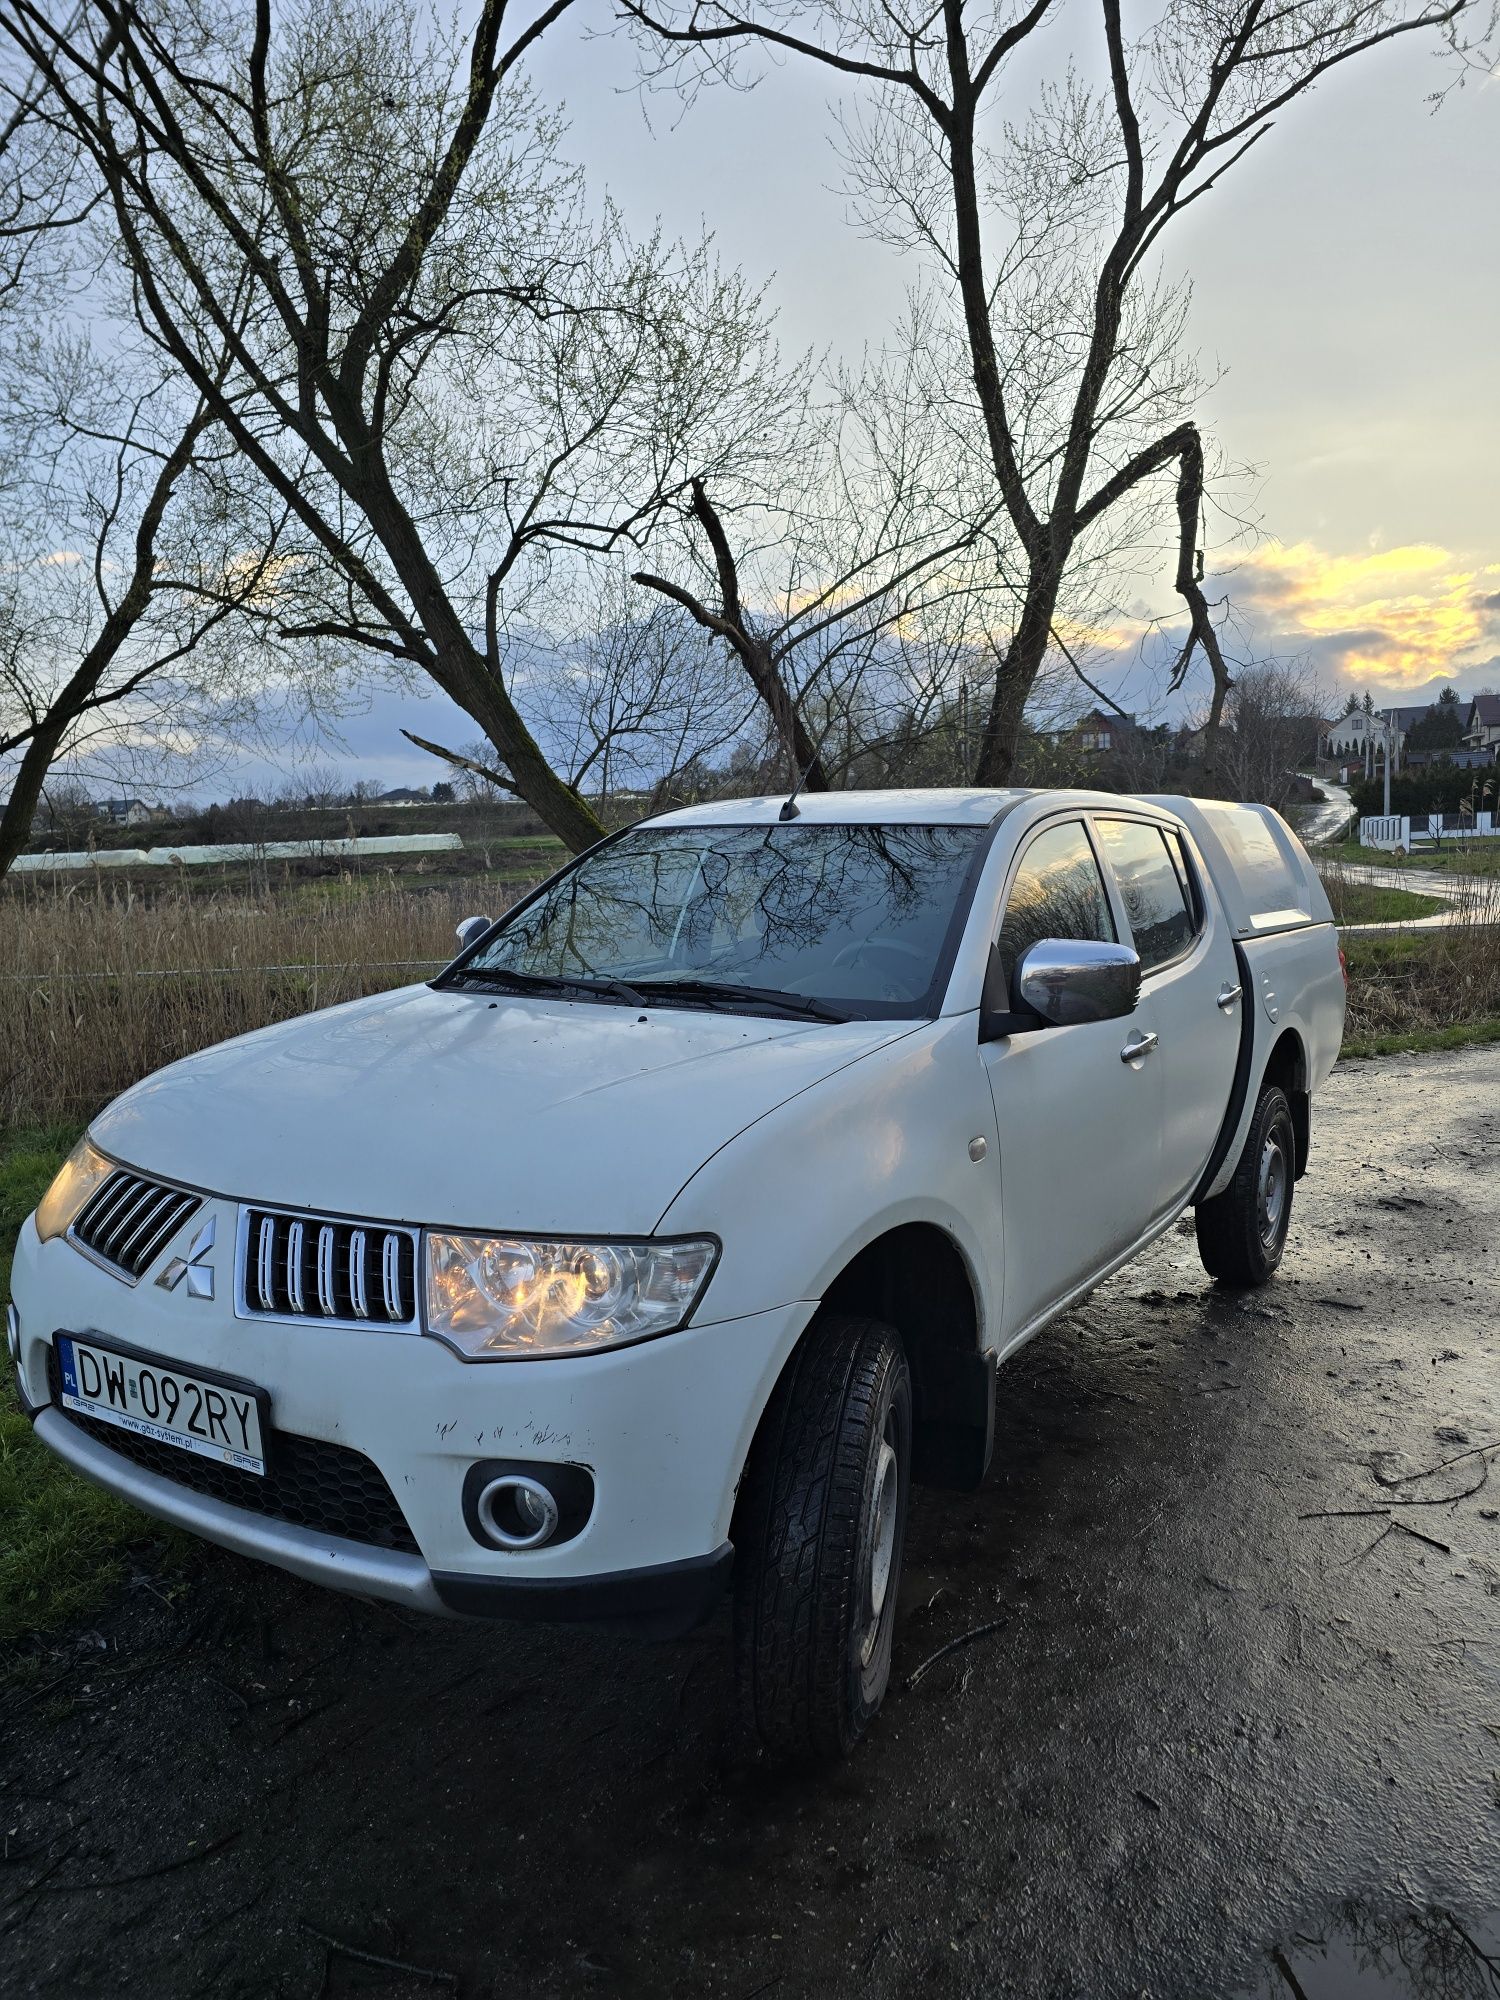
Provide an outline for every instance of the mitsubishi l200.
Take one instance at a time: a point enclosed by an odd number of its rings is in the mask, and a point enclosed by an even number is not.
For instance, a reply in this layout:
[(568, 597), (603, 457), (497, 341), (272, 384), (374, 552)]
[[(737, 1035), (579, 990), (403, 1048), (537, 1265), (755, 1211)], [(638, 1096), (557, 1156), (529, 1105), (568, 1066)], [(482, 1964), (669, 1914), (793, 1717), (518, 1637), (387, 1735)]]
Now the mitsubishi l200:
[(1310, 1146), (1312, 1098), (1337, 1058), (1345, 1006), (1342, 958), (1322, 885), (1295, 836), (1271, 810), (1181, 798), (940, 789), (739, 800), (666, 813), (602, 841), (475, 935), (437, 978), (237, 1037), (146, 1078), (102, 1112), (20, 1233), (8, 1341), (36, 1436), (82, 1473), (157, 1516), (309, 1579), (430, 1612), (689, 1628), (729, 1592), (741, 1702), (765, 1745), (784, 1757), (843, 1755), (870, 1726), (888, 1685), (907, 1501), (914, 1481), (964, 1488), (984, 1478), (1005, 1357), (1191, 1208), (1206, 1270), (1227, 1286), (1259, 1286), (1276, 1271)]

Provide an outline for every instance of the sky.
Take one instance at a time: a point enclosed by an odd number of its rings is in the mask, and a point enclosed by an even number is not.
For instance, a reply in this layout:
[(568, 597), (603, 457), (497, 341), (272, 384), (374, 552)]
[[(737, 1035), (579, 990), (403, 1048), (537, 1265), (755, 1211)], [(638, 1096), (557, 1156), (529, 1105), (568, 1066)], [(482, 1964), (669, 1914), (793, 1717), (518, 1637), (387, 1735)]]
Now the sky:
[[(1435, 109), (1427, 100), (1453, 73), (1413, 40), (1328, 77), (1166, 238), (1168, 274), (1192, 279), (1191, 340), (1220, 379), (1198, 412), (1231, 463), (1257, 468), (1252, 489), (1262, 540), (1221, 552), (1216, 584), (1260, 648), (1306, 655), (1329, 683), (1411, 700), (1431, 680), (1500, 685), (1500, 83), (1477, 80)], [(570, 150), (635, 216), (659, 212), (670, 230), (690, 231), (703, 221), (749, 273), (769, 274), (787, 344), (855, 354), (896, 319), (912, 268), (848, 224), (825, 75), (792, 62), (745, 95), (718, 90), (686, 110), (661, 96), (647, 100), (649, 131), (636, 93), (621, 91), (619, 46), (603, 39), (579, 48), (555, 42), (537, 67), (540, 84), (571, 113)], [(1036, 70), (1056, 68), (1058, 50), (1038, 36)], [(1014, 91), (1023, 100), (1034, 78), (1019, 72)]]
[[(1213, 551), (1208, 588), (1230, 598), (1245, 649), (1307, 659), (1339, 708), (1349, 688), (1399, 702), (1425, 699), (1447, 680), (1467, 694), (1500, 682), (1500, 81), (1475, 80), (1435, 110), (1427, 100), (1453, 73), (1413, 40), (1325, 79), (1168, 238), (1167, 271), (1192, 279), (1191, 340), (1222, 375), (1198, 411), (1229, 461), (1252, 466), (1259, 539)], [(914, 270), (847, 221), (826, 76), (793, 62), (747, 94), (713, 90), (685, 109), (672, 97), (640, 99), (620, 40), (547, 37), (533, 74), (543, 96), (568, 113), (566, 152), (584, 166), (593, 192), (614, 195), (638, 234), (658, 215), (670, 234), (713, 232), (723, 255), (769, 285), (785, 346), (856, 356), (895, 321)], [(401, 721), (441, 740), (470, 741), (475, 728), (444, 703), (381, 695), (345, 732), (346, 750), (318, 758), (391, 783), (430, 783), (434, 766), (398, 737)], [(1149, 704), (1151, 688), (1131, 682), (1135, 631), (1120, 631), (1118, 690)], [(1140, 608), (1171, 608), (1167, 576)], [(1037, 64), (1055, 67), (1059, 49), (1038, 41)]]

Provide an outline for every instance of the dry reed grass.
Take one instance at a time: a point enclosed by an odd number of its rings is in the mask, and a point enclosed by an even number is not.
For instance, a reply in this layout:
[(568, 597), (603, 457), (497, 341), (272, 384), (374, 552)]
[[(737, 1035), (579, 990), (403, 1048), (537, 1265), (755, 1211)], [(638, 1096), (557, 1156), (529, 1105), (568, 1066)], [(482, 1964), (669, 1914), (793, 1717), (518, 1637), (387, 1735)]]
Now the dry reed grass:
[(129, 1083), (177, 1058), (249, 1029), (426, 977), (454, 953), (454, 923), (479, 909), (497, 915), (518, 893), (515, 887), (483, 881), (444, 882), (421, 890), (351, 876), (335, 882), (206, 898), (170, 895), (145, 902), (128, 884), (51, 884), (0, 898), (0, 1125), (82, 1123)]
[(1452, 1029), (1500, 1017), (1500, 878), (1493, 876), (1451, 877), (1454, 901), (1449, 922), (1434, 927), (1389, 924), (1376, 931), (1346, 934), (1345, 945), (1350, 965), (1346, 1039), (1363, 1040), (1392, 1034)]

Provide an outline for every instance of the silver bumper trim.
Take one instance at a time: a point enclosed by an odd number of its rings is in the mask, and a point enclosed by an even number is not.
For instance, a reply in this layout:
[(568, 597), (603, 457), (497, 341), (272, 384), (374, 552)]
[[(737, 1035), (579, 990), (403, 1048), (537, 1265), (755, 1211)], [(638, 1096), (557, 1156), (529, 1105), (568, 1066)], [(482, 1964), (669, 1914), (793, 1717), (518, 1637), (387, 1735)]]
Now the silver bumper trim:
[(270, 1563), (303, 1579), (356, 1595), (377, 1598), (436, 1615), (452, 1616), (434, 1587), (428, 1566), (417, 1555), (377, 1549), (250, 1513), (178, 1485), (117, 1455), (67, 1421), (56, 1408), (45, 1408), (33, 1419), (36, 1435), (80, 1474), (152, 1515), (241, 1554)]

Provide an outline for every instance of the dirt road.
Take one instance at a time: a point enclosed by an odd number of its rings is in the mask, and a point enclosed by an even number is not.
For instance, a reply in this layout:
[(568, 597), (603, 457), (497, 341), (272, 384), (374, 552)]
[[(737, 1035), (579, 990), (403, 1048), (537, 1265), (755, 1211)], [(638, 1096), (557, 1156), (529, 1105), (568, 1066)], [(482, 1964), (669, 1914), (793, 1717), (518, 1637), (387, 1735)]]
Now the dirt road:
[(1253, 1298), (1215, 1293), (1181, 1232), (1108, 1284), (1003, 1371), (996, 1468), (978, 1497), (922, 1496), (914, 1521), (893, 1692), (873, 1742), (836, 1775), (770, 1779), (728, 1736), (723, 1633), (654, 1648), (580, 1633), (417, 1624), (209, 1552), (178, 1577), (139, 1579), (122, 1606), (5, 1716), (0, 1962), (8, 1995), (417, 1996), (859, 1995), (1176, 1996), (1491, 1992), (1478, 1953), (1500, 1949), (1500, 1451), (1500, 1049), (1347, 1066), (1319, 1102), (1312, 1175), (1300, 1185), (1284, 1275)]

